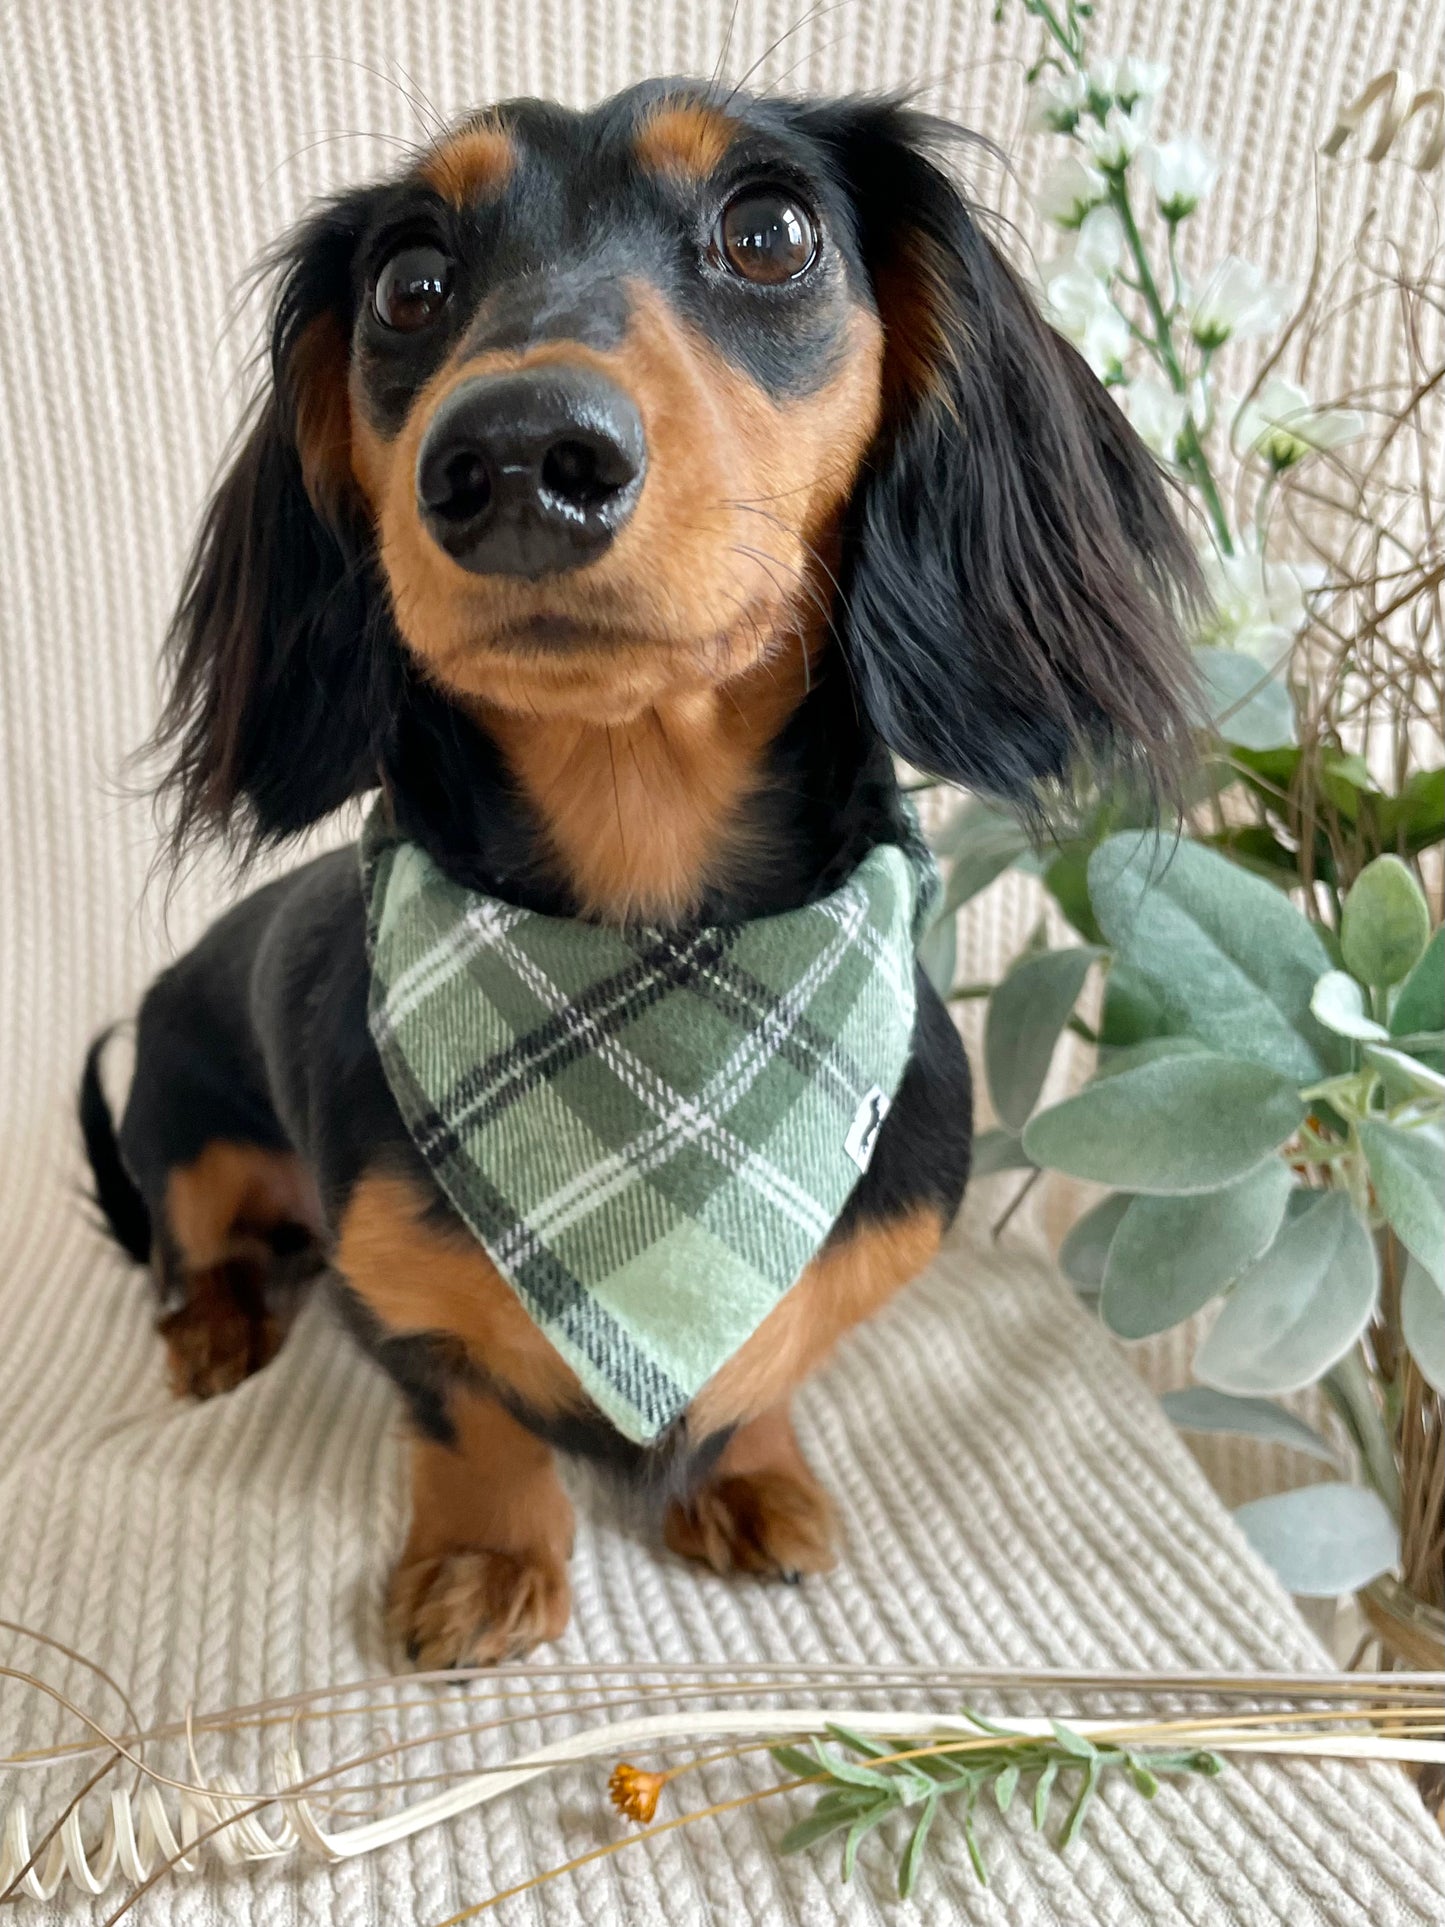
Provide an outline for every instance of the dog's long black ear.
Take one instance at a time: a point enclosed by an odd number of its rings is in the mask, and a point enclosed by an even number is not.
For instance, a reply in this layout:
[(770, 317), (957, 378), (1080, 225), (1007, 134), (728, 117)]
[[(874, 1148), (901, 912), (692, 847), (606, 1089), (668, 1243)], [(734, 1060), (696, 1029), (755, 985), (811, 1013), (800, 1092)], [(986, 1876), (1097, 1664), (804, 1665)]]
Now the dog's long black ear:
[(1179, 615), (1197, 593), (1198, 571), (1155, 463), (1078, 353), (1046, 324), (1020, 278), (979, 229), (960, 190), (934, 158), (942, 140), (958, 132), (890, 102), (842, 103), (827, 134), (846, 177), (885, 334), (885, 424), (855, 499), (844, 638), (863, 701), (890, 747), (922, 770), (1017, 799), (1064, 772), (1079, 757), (1138, 764), (1165, 787), (1186, 753), (1191, 672)]
[(176, 845), (204, 829), (237, 829), (251, 845), (303, 829), (375, 781), (374, 718), (387, 713), (370, 686), (386, 656), (377, 639), (387, 615), (370, 556), (370, 530), (349, 476), (346, 372), (351, 328), (351, 257), (368, 201), (361, 192), (335, 201), (311, 217), (283, 247), (270, 341), (270, 383), (205, 515), (167, 643), (173, 687), (156, 739), (172, 758), (167, 786), (176, 799)]

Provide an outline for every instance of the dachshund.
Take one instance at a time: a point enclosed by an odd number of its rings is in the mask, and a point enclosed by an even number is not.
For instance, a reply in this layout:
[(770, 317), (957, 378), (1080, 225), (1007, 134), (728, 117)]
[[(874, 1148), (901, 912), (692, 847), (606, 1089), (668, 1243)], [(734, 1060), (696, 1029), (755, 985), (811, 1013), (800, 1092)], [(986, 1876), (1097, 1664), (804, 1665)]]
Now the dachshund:
[[(898, 764), (1034, 809), (1080, 764), (1156, 774), (1182, 756), (1189, 729), (1187, 610), (1196, 572), (1162, 472), (980, 224), (947, 159), (955, 130), (894, 98), (768, 99), (657, 80), (582, 113), (529, 98), (470, 116), (391, 181), (338, 195), (308, 216), (279, 252), (266, 388), (205, 516), (169, 639), (174, 688), (161, 724), (180, 847), (208, 832), (250, 855), (373, 791), (389, 826), (452, 884), (548, 918), (670, 933), (745, 924), (822, 901), (876, 848), (908, 838)], [(560, 1635), (568, 1620), (572, 1515), (554, 1454), (578, 1452), (623, 1468), (653, 1492), (666, 1546), (713, 1567), (793, 1579), (834, 1562), (833, 1509), (794, 1438), (789, 1399), (837, 1341), (927, 1266), (962, 1199), (972, 1137), (969, 1066), (945, 1005), (920, 971), (902, 1075), (866, 1167), (802, 1273), (659, 1439), (639, 1444), (607, 1419), (444, 1191), (403, 1120), (368, 1020), (368, 909), (354, 847), (325, 854), (249, 895), (152, 984), (138, 1013), (134, 1077), (118, 1132), (101, 1089), (99, 1037), (85, 1065), (80, 1115), (99, 1200), (125, 1251), (155, 1269), (173, 1385), (200, 1397), (231, 1387), (275, 1354), (298, 1281), (326, 1272), (348, 1326), (397, 1385), (407, 1411), (413, 1519), (388, 1595), (392, 1632), (427, 1667), (488, 1663)]]

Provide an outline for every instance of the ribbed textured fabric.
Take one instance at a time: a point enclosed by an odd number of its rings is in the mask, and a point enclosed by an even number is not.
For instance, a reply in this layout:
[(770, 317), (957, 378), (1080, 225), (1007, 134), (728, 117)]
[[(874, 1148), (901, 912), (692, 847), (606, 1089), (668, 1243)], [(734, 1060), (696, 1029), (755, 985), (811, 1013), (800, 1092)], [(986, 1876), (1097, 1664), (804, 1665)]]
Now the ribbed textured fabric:
[[(212, 1407), (175, 1408), (164, 1394), (147, 1286), (107, 1253), (85, 1221), (68, 1102), (83, 1044), (234, 891), (218, 858), (196, 862), (168, 892), (134, 751), (155, 714), (155, 655), (208, 479), (240, 409), (257, 309), (240, 297), (243, 270), (317, 191), (388, 167), (438, 113), (515, 91), (591, 99), (647, 72), (711, 69), (734, 10), (728, 73), (804, 90), (909, 86), (1019, 153), (1019, 182), (979, 156), (977, 192), (1039, 239), (1022, 197), (1049, 147), (1016, 140), (1031, 25), (990, 26), (990, 0), (846, 0), (805, 13), (801, 0), (525, 0), (462, 7), (437, 0), (10, 0), (0, 12), (0, 742), (0, 1615), (41, 1626), (113, 1669), (147, 1720), (356, 1675), (379, 1665), (380, 1588), (404, 1529), (401, 1461), (388, 1389), (312, 1309), (275, 1367)], [(572, 1656), (826, 1657), (1229, 1665), (1309, 1663), (1315, 1650), (1114, 1348), (1072, 1308), (1024, 1235), (999, 1255), (976, 1232), (946, 1267), (855, 1340), (803, 1402), (805, 1439), (842, 1501), (849, 1550), (838, 1575), (793, 1591), (711, 1580), (642, 1547), (626, 1503), (582, 1474)], [(936, 1868), (913, 1913), (888, 1906), (882, 1846), (864, 1849), (864, 1884), (841, 1894), (828, 1861), (773, 1862), (778, 1814), (743, 1814), (632, 1853), (498, 1914), (503, 1922), (808, 1922), (957, 1918), (993, 1922), (1435, 1922), (1445, 1901), (1441, 1854), (1403, 1778), (1350, 1770), (1254, 1768), (1144, 1804), (1113, 1794), (1065, 1859), (1012, 1824), (985, 1821), (996, 1872), (987, 1894), (974, 1886), (957, 1833), (940, 1827)], [(1340, 103), (1386, 64), (1439, 80), (1441, 0), (1306, 0), (1288, 9), (1229, 0), (1101, 0), (1096, 44), (1171, 61), (1161, 123), (1193, 125), (1229, 156), (1227, 176), (1187, 238), (1193, 260), (1233, 247), (1299, 277), (1311, 253), (1312, 149)], [(598, 1782), (577, 1778), (341, 1872), (263, 1870), (168, 1887), (144, 1903), (151, 1922), (425, 1922), (606, 1836)], [(983, 977), (1024, 940), (1037, 904), (1011, 881), (964, 922), (960, 970)], [(1362, 316), (1314, 376), (1320, 393), (1360, 376), (1380, 352), (1377, 316)], [(1326, 217), (1342, 240), (1393, 175), (1326, 172)], [(0, 1704), (6, 1746), (36, 1744), (57, 1720), (7, 1685)], [(99, 1710), (105, 1697), (71, 1669), (48, 1669)], [(719, 1768), (694, 1791), (719, 1798), (736, 1784)], [(78, 1902), (55, 1919), (104, 1918)]]

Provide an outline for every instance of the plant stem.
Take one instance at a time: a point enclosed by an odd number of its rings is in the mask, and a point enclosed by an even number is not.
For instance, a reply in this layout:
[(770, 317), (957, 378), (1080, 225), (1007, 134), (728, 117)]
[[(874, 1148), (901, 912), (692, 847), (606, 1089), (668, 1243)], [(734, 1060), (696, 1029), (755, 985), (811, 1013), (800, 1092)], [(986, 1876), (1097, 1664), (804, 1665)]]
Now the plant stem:
[(1357, 1449), (1365, 1473), (1397, 1521), (1400, 1517), (1401, 1493), (1398, 1467), (1382, 1413), (1372, 1394), (1370, 1373), (1362, 1348), (1358, 1345), (1331, 1369), (1322, 1384)]
[[(1188, 383), (1175, 346), (1170, 316), (1163, 303), (1121, 171), (1115, 171), (1109, 176), (1109, 200), (1119, 219), (1137, 273), (1139, 290), (1147, 307), (1154, 330), (1153, 349), (1176, 394), (1187, 395)], [(1204, 503), (1219, 548), (1224, 555), (1234, 554), (1234, 543), (1219, 491), (1192, 419), (1187, 419), (1178, 444), (1180, 462), (1194, 483)]]

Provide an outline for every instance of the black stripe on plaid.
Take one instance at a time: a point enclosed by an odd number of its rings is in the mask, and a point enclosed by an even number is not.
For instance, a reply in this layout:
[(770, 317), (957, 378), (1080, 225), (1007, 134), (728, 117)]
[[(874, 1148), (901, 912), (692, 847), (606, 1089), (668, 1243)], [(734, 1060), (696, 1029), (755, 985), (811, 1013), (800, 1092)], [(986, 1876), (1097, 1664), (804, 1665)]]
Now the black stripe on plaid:
[[(486, 1245), (497, 1245), (520, 1229), (528, 1239), (529, 1254), (506, 1275), (538, 1323), (552, 1327), (579, 1351), (645, 1421), (650, 1437), (685, 1410), (689, 1397), (666, 1372), (645, 1354), (548, 1247), (535, 1240), (523, 1218), (485, 1174), (458, 1149), (426, 1161), (467, 1227)], [(417, 1112), (428, 1109), (423, 1091), (399, 1053), (388, 1064), (393, 1092), (415, 1139)]]
[(429, 1163), (460, 1150), (460, 1129), (476, 1133), (511, 1105), (596, 1047), (596, 1028), (612, 1036), (681, 984), (691, 984), (699, 969), (716, 969), (737, 936), (737, 928), (704, 927), (683, 944), (662, 933), (647, 932), (652, 941), (628, 966), (588, 989), (502, 1051), (469, 1068), (444, 1096), (414, 1121), (417, 1146)]
[[(851, 1056), (801, 1013), (794, 1016), (771, 1049), (805, 1076), (819, 1075), (829, 1083), (841, 1109), (851, 1118), (859, 1100), (872, 1081)], [(713, 967), (708, 981), (692, 986), (699, 995), (705, 995), (721, 1013), (746, 1028), (755, 1027), (760, 1017), (777, 1011), (780, 999), (733, 958), (724, 958)]]

